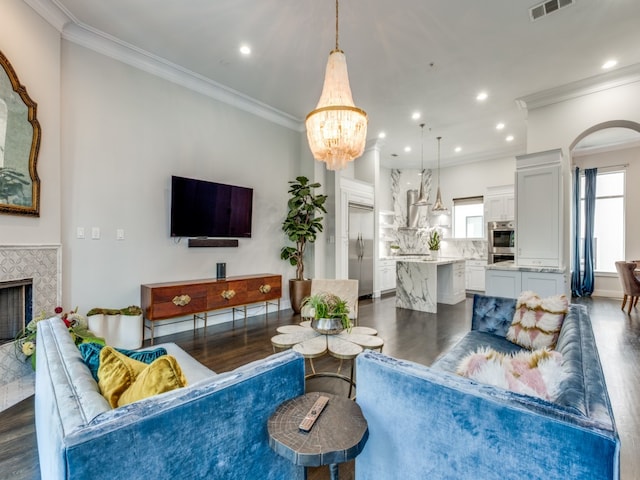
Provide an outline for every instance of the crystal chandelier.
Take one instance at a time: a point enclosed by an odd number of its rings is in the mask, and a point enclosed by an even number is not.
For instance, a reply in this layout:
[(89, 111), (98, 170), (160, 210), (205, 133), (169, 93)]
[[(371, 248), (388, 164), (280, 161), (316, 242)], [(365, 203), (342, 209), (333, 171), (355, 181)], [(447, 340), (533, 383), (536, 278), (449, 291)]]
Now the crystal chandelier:
[(425, 193), (424, 185), (425, 179), (423, 163), (424, 137), (424, 129), (425, 123), (420, 124), (421, 130), (421, 160), (420, 183), (419, 194), (418, 198), (415, 203), (412, 204), (415, 206), (425, 206), (429, 205), (428, 200)]
[(437, 165), (438, 173), (438, 183), (436, 199), (431, 211), (433, 212), (448, 213), (448, 209), (444, 205), (442, 201), (440, 187), (440, 142), (442, 137), (437, 137), (438, 143), (438, 161)]
[(306, 118), (307, 137), (310, 148), (315, 159), (326, 163), (329, 170), (336, 170), (343, 169), (347, 163), (362, 155), (366, 143), (367, 121), (367, 113), (355, 106), (349, 84), (345, 53), (339, 49), (338, 38), (338, 0), (336, 0), (336, 47), (330, 53), (327, 65), (322, 93), (315, 110), (309, 113)]

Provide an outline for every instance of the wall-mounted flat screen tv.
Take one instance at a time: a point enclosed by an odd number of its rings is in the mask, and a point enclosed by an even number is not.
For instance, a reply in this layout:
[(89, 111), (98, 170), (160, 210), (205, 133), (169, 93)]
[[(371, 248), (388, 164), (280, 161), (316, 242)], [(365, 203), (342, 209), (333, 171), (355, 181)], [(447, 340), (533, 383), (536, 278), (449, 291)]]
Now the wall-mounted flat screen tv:
[(172, 176), (171, 195), (171, 223), (170, 228), (172, 237), (226, 237), (237, 238), (251, 237), (253, 188), (250, 188), (176, 176)]

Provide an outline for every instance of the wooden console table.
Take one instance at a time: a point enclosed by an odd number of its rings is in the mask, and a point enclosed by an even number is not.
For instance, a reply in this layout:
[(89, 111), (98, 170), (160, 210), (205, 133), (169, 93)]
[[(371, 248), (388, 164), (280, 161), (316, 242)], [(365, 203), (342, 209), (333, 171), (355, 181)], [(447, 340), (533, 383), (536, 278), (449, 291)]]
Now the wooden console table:
[(279, 311), (282, 292), (282, 275), (266, 274), (229, 277), (223, 279), (208, 279), (150, 284), (141, 285), (141, 303), (144, 315), (143, 326), (143, 342), (145, 328), (149, 328), (151, 332), (151, 346), (154, 341), (154, 321), (170, 319), (184, 316), (193, 315), (195, 330), (197, 318), (202, 318), (206, 329), (208, 312), (216, 310), (232, 309), (234, 323), (236, 307), (243, 307), (246, 322), (246, 306), (250, 304), (264, 302), (268, 312), (268, 305), (276, 300)]

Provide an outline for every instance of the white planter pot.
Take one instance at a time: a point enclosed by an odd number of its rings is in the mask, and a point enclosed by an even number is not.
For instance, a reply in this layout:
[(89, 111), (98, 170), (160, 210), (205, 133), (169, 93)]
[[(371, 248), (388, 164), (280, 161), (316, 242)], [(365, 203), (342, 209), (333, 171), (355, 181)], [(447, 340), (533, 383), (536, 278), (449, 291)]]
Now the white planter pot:
[(142, 336), (142, 315), (131, 316), (127, 315), (110, 315), (98, 314), (89, 316), (87, 320), (89, 329), (98, 336), (104, 338), (107, 345), (125, 349), (136, 349), (141, 348), (143, 339)]

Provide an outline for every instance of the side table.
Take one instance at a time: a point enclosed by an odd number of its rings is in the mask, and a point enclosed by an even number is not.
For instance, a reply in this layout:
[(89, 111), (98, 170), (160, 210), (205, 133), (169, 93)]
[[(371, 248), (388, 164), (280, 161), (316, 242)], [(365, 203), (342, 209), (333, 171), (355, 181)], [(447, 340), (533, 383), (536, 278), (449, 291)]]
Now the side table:
[[(274, 350), (291, 348), (309, 360), (312, 373), (307, 375), (306, 379), (317, 377), (334, 377), (342, 379), (350, 384), (348, 396), (351, 397), (352, 391), (355, 386), (353, 375), (354, 371), (354, 359), (365, 349), (375, 349), (381, 351), (385, 342), (377, 336), (377, 332), (374, 328), (355, 326), (336, 335), (321, 334), (313, 329), (310, 321), (304, 321), (299, 324), (281, 326), (277, 328), (278, 334), (270, 339)], [(341, 361), (337, 372), (317, 372), (313, 360), (328, 354)], [(343, 360), (351, 360), (350, 376), (341, 374)]]
[[(297, 465), (310, 466), (330, 465), (331, 480), (338, 480), (338, 464), (354, 459), (362, 450), (368, 438), (368, 429), (366, 421), (357, 402), (325, 392), (311, 392), (302, 396), (287, 401), (280, 405), (268, 421), (269, 444), (275, 452)], [(328, 397), (329, 401), (309, 432), (301, 431), (298, 426), (320, 395)]]

